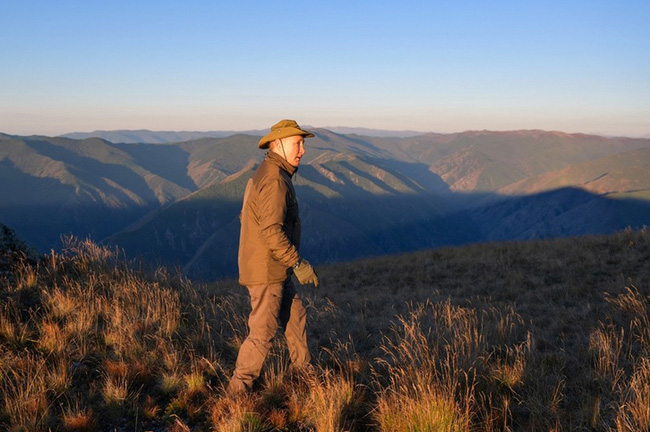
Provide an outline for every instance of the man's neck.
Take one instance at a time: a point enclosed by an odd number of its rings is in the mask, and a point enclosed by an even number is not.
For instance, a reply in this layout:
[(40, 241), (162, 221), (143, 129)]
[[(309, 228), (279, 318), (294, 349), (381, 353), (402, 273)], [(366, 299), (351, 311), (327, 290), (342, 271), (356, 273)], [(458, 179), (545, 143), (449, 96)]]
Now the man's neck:
[(267, 157), (273, 160), (291, 176), (298, 170), (298, 167), (292, 165), (281, 155), (274, 151), (270, 151), (267, 153)]

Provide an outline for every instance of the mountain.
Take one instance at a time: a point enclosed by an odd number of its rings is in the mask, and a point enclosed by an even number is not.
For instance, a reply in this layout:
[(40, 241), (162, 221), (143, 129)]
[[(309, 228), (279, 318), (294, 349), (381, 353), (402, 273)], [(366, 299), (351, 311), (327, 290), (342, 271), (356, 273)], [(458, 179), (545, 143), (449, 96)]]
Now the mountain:
[(630, 227), (642, 227), (650, 224), (650, 199), (616, 199), (590, 193), (580, 188), (570, 187), (517, 197), (510, 197), (476, 207), (472, 212), (474, 219), (480, 222), (482, 239), (486, 241), (517, 240), (564, 237), (591, 234), (604, 234)]
[[(515, 194), (500, 196), (494, 192), (528, 177), (529, 172), (542, 172), (547, 167), (572, 167), (571, 163), (649, 144), (644, 142), (540, 132), (484, 133), (459, 134), (453, 137), (436, 135), (408, 140), (382, 140), (339, 134), (326, 130), (318, 130), (316, 138), (308, 140), (308, 151), (294, 180), (300, 203), (304, 229), (302, 252), (316, 263), (348, 260), (361, 257), (494, 239), (523, 239), (605, 232), (648, 223), (650, 213), (643, 204), (633, 205), (623, 201), (612, 201), (584, 191), (569, 188), (549, 194), (542, 187), (535, 195), (520, 197)], [(117, 234), (109, 241), (135, 253), (158, 257), (162, 263), (178, 264), (189, 276), (213, 278), (232, 274), (236, 266), (239, 209), (245, 183), (255, 166), (247, 166), (223, 183), (217, 183), (160, 211), (133, 230)], [(253, 141), (242, 145), (246, 154), (258, 154)], [(235, 156), (224, 149), (217, 152), (229, 160)], [(420, 150), (426, 138), (429, 143), (426, 153)], [(520, 156), (508, 159), (506, 155), (517, 151)], [(499, 139), (509, 148), (501, 149), (496, 143)], [(433, 161), (431, 167), (417, 160)], [(595, 224), (593, 214), (603, 215)], [(642, 215), (634, 219), (628, 218), (627, 214)], [(222, 195), (225, 190), (229, 191), (228, 199)], [(558, 151), (564, 145), (564, 154)]]
[[(469, 219), (450, 220), (447, 215), (456, 207), (449, 201), (446, 185), (433, 174), (425, 181), (416, 182), (406, 174), (418, 170), (406, 164), (379, 158), (385, 152), (322, 129), (310, 143), (310, 152), (293, 180), (299, 198), (304, 229), (302, 252), (315, 262), (339, 261), (391, 252), (467, 242), (472, 239)], [(180, 265), (191, 276), (216, 277), (231, 273), (236, 267), (236, 255), (239, 230), (238, 216), (245, 184), (261, 158), (228, 177), (166, 207), (110, 238), (109, 242), (124, 248), (129, 253), (160, 259), (160, 263)], [(246, 153), (261, 157), (264, 153), (256, 150), (256, 140), (247, 143)], [(236, 157), (231, 146), (229, 154), (225, 148), (220, 154), (228, 154), (227, 161)]]
[(5, 136), (0, 141), (0, 182), (3, 186), (0, 190), (0, 219), (15, 229), (31, 244), (44, 251), (57, 246), (61, 235), (68, 233), (100, 239), (122, 228), (128, 223), (160, 206), (187, 195), (196, 186), (187, 182), (179, 184), (144, 168), (126, 151), (101, 139), (74, 140), (63, 138), (37, 137), (15, 137)]
[[(302, 253), (316, 264), (369, 256), (490, 240), (522, 239), (609, 232), (650, 223), (648, 162), (650, 158), (650, 140), (606, 137), (534, 130), (505, 132), (471, 131), (454, 134), (428, 134), (400, 138), (344, 134), (325, 129), (313, 129), (316, 137), (307, 140), (307, 152), (294, 179), (300, 205), (304, 231)], [(89, 237), (122, 247), (129, 256), (141, 256), (152, 263), (177, 266), (193, 277), (210, 279), (234, 273), (241, 201), (246, 180), (265, 155), (257, 147), (258, 135), (236, 134), (220, 138), (202, 138), (166, 144), (114, 143), (99, 138), (23, 137), (0, 134), (0, 221), (13, 227), (20, 236), (44, 252), (58, 248), (61, 234)]]
[[(649, 140), (625, 138), (607, 138), (590, 135), (532, 130), (507, 132), (475, 131), (446, 135), (434, 134), (404, 139), (398, 143), (402, 151), (433, 167), (435, 172), (442, 176), (448, 175), (449, 166), (467, 165), (466, 169), (452, 177), (457, 180), (475, 178), (483, 173), (494, 179), (494, 175), (517, 178), (539, 175), (546, 172), (563, 168), (569, 165), (626, 151), (649, 147)], [(478, 186), (486, 184), (483, 182), (468, 181), (459, 183), (458, 191), (473, 191)], [(504, 185), (508, 180), (495, 182)]]
[[(341, 126), (337, 127), (325, 127), (323, 128), (341, 134), (353, 134), (362, 136), (379, 137), (393, 137), (402, 138), (422, 135), (426, 132), (407, 130), (389, 130), (377, 129), (354, 127), (346, 127)], [(309, 127), (307, 127), (308, 131)]]
[[(154, 144), (171, 143), (194, 140), (204, 138), (221, 138), (239, 134), (262, 136), (269, 132), (266, 130), (257, 130), (235, 131), (231, 130), (219, 131), (154, 131), (143, 129), (139, 130), (98, 130), (91, 132), (73, 132), (60, 135), (60, 137), (76, 139), (100, 138), (113, 143), (145, 143)], [(401, 138), (422, 135), (424, 132), (405, 130), (397, 131), (377, 129), (346, 127), (326, 127), (325, 129), (342, 134), (354, 134), (362, 136), (379, 137), (396, 137)], [(305, 126), (309, 130), (317, 128)]]
[(647, 226), (650, 213), (650, 147), (608, 156), (575, 164), (534, 177), (529, 177), (502, 188), (498, 191), (510, 197), (480, 210), (476, 215), (484, 221), (485, 238), (489, 240), (522, 239), (587, 234), (611, 233), (611, 226)]
[(559, 170), (552, 171), (536, 176), (526, 178), (502, 188), (500, 192), (508, 194), (530, 194), (553, 189), (570, 186), (579, 186), (583, 189), (596, 194), (626, 194), (644, 191), (650, 192), (650, 147), (636, 150), (620, 153), (567, 166)]
[(240, 133), (261, 136), (267, 132), (260, 130), (253, 130), (240, 132), (232, 131), (209, 131), (205, 132), (193, 131), (152, 131), (143, 129), (141, 130), (113, 130), (109, 131), (101, 130), (97, 130), (93, 132), (73, 132), (61, 135), (60, 137), (75, 139), (100, 138), (113, 143), (142, 143), (157, 144), (186, 141), (204, 138), (221, 138)]
[(431, 170), (439, 175), (449, 186), (452, 191), (494, 191), (528, 177), (525, 172), (511, 163), (501, 161), (492, 157), (488, 153), (468, 147), (457, 151), (434, 162), (431, 166)]

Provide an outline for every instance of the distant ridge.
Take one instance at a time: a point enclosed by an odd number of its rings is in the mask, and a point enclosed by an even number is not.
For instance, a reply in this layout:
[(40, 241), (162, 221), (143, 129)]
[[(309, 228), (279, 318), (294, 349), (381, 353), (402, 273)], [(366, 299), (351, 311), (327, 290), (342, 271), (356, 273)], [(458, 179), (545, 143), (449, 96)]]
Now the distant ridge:
[[(91, 132), (72, 132), (60, 135), (58, 137), (68, 138), (81, 140), (89, 138), (100, 138), (115, 144), (124, 143), (131, 144), (135, 143), (154, 144), (160, 144), (175, 143), (206, 138), (222, 138), (240, 134), (256, 136), (261, 136), (267, 133), (268, 129), (245, 130), (241, 131), (231, 130), (197, 131), (154, 131), (146, 129), (139, 129), (135, 130), (98, 130)], [(577, 136), (591, 136), (605, 138), (625, 138), (616, 136), (608, 136), (600, 134), (572, 133), (558, 131), (532, 130), (510, 130), (504, 131), (482, 130), (470, 130), (452, 133), (437, 133), (430, 131), (396, 130), (377, 129), (358, 127), (336, 126), (318, 127), (311, 125), (303, 125), (307, 130), (327, 130), (339, 134), (378, 138), (412, 138), (420, 136), (445, 136), (454, 137), (460, 135), (470, 136), (475, 135), (498, 134), (525, 135), (537, 135), (548, 134), (560, 137)], [(0, 133), (0, 139), (12, 137), (12, 135)], [(640, 138), (645, 139), (650, 138), (650, 134)]]
[[(60, 137), (83, 140), (89, 138), (100, 138), (113, 143), (136, 143), (159, 144), (188, 141), (205, 138), (222, 138), (238, 134), (261, 136), (267, 133), (268, 129), (237, 131), (232, 130), (214, 131), (155, 131), (144, 129), (137, 130), (98, 130), (91, 132), (74, 132), (58, 135)], [(423, 135), (428, 132), (405, 130), (396, 131), (353, 127), (328, 127), (322, 128), (306, 125), (305, 129), (326, 129), (339, 134), (353, 134), (370, 137), (389, 138), (405, 138)]]
[(346, 134), (353, 134), (372, 137), (378, 137), (405, 138), (423, 135), (431, 132), (427, 132), (408, 130), (390, 130), (376, 129), (357, 127), (348, 127), (339, 126), (335, 127), (322, 127), (335, 133)]
[(135, 143), (158, 144), (187, 141), (205, 138), (222, 138), (237, 134), (244, 134), (260, 136), (264, 135), (266, 132), (262, 130), (236, 131), (154, 131), (143, 129), (138, 130), (98, 130), (91, 132), (73, 132), (61, 135), (59, 137), (75, 139), (85, 139), (93, 137), (100, 138), (113, 143)]

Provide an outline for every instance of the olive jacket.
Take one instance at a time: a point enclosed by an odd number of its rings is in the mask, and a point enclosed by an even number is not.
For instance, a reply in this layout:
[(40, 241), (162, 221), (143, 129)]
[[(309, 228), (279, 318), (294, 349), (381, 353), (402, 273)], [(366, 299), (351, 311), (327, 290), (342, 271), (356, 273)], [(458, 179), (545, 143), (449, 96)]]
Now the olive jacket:
[(269, 152), (265, 159), (252, 175), (247, 184), (240, 216), (241, 226), (238, 256), (239, 274), (239, 284), (246, 286), (269, 284), (283, 282), (289, 277), (292, 266), (299, 261), (299, 249), (301, 230), (297, 199), (291, 179), (297, 169), (276, 153)]

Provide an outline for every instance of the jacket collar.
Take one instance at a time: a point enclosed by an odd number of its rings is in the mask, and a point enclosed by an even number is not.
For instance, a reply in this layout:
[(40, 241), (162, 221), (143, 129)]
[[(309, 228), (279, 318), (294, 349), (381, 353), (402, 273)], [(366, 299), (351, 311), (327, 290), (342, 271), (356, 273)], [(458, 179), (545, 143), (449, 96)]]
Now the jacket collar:
[(266, 159), (272, 162), (288, 173), (291, 178), (299, 168), (290, 164), (282, 157), (276, 153), (269, 151), (266, 156)]

